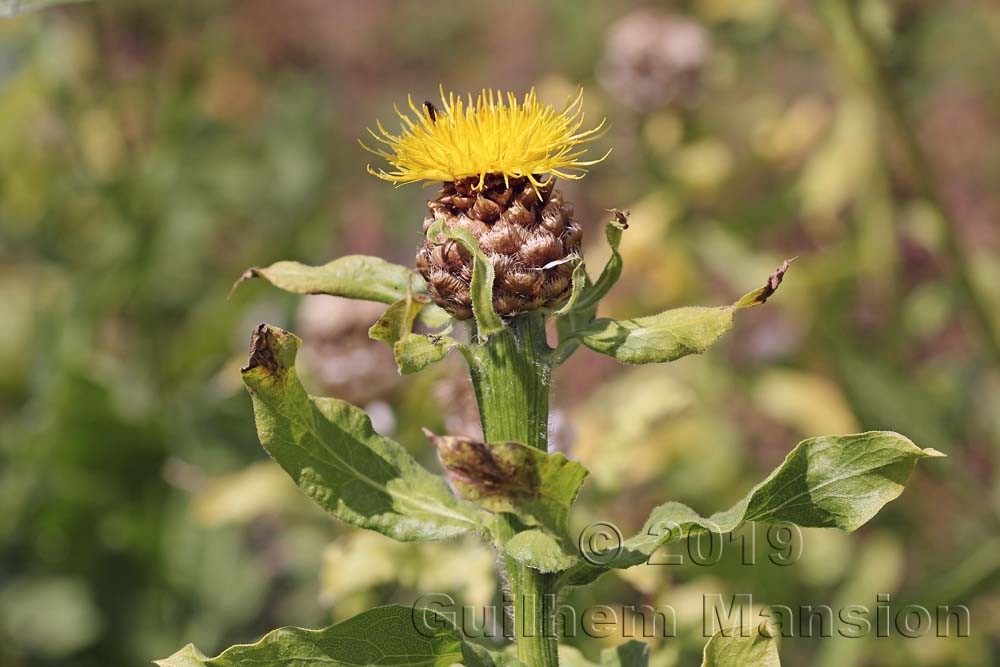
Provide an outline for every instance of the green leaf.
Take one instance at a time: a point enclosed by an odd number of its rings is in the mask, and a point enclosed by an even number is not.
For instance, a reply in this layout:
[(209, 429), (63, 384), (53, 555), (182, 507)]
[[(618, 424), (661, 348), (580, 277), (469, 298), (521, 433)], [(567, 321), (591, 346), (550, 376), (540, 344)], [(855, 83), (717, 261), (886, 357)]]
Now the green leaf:
[(421, 311), (430, 301), (429, 296), (407, 293), (403, 298), (391, 304), (382, 315), (377, 322), (369, 328), (369, 338), (387, 343), (391, 346), (412, 332), (414, 321)]
[(771, 274), (764, 286), (745, 295), (731, 306), (717, 307), (685, 307), (666, 311), (655, 315), (620, 321), (607, 318), (598, 319), (575, 334), (590, 349), (613, 357), (622, 363), (637, 364), (669, 362), (690, 354), (702, 353), (733, 326), (734, 313), (738, 310), (763, 304), (776, 290), (789, 266), (790, 259)]
[(561, 535), (567, 534), (568, 513), (588, 472), (583, 466), (559, 453), (551, 454), (517, 442), (481, 443), (465, 437), (439, 436), (425, 429), (425, 433), (437, 449), (439, 458), (452, 484), (464, 498), (474, 501), (491, 512), (509, 512), (541, 524)]
[(341, 520), (377, 531), (399, 540), (443, 539), (482, 528), (489, 517), (476, 506), (455, 497), (443, 480), (423, 468), (397, 443), (375, 432), (367, 415), (358, 408), (338, 399), (309, 397), (297, 378), (293, 363), (301, 341), (293, 335), (275, 327), (260, 325), (254, 332), (248, 366), (243, 371), (243, 379), (252, 396), (258, 432), (262, 445), (274, 459), (310, 497)]
[[(420, 276), (406, 267), (388, 262), (378, 257), (359, 255), (350, 255), (339, 258), (321, 266), (310, 266), (291, 261), (280, 261), (268, 267), (254, 267), (247, 270), (234, 285), (234, 289), (245, 281), (257, 277), (263, 278), (280, 289), (299, 294), (324, 294), (391, 304), (403, 299), (410, 293), (423, 294), (427, 292), (426, 284)], [(422, 320), (430, 327), (442, 326), (450, 320), (450, 316), (436, 305), (430, 304), (422, 312)]]
[(418, 372), (428, 365), (444, 358), (452, 348), (459, 345), (457, 341), (443, 334), (425, 335), (412, 332), (414, 320), (430, 302), (430, 298), (425, 295), (407, 294), (404, 298), (392, 304), (375, 324), (369, 330), (369, 336), (373, 339), (382, 341), (392, 346), (397, 366), (401, 374), (405, 375)]
[(780, 285), (786, 272), (795, 258), (791, 258), (784, 261), (775, 271), (771, 273), (763, 286), (745, 295), (734, 304), (734, 309), (740, 309), (752, 307), (764, 304), (776, 291)]
[(191, 644), (171, 656), (155, 663), (161, 667), (245, 667), (252, 665), (271, 667), (312, 667), (321, 664), (331, 667), (391, 666), (408, 667), (449, 667), (458, 663), (470, 667), (493, 667), (495, 663), (486, 652), (466, 642), (455, 628), (441, 615), (429, 609), (390, 605), (370, 610), (322, 630), (309, 630), (293, 627), (285, 627), (271, 632), (254, 644), (232, 646), (214, 658), (208, 658)]
[(557, 317), (556, 326), (559, 342), (556, 348), (552, 353), (550, 362), (554, 367), (560, 365), (570, 358), (579, 347), (580, 341), (576, 334), (595, 319), (597, 307), (595, 304), (584, 309), (577, 307), (564, 315)]
[(703, 352), (733, 326), (733, 308), (686, 307), (667, 311), (656, 315), (621, 321), (606, 318), (598, 319), (577, 334), (584, 344), (593, 350), (612, 357), (623, 363), (636, 364), (669, 362), (690, 354)]
[(780, 667), (780, 663), (776, 639), (763, 635), (756, 629), (741, 629), (737, 627), (716, 633), (704, 647), (702, 667)]
[(649, 648), (647, 644), (633, 640), (619, 646), (602, 650), (601, 657), (601, 667), (647, 667), (649, 663)]
[(434, 243), (442, 236), (458, 243), (473, 257), (473, 271), (470, 289), (472, 300), (472, 306), (477, 326), (477, 331), (481, 341), (504, 329), (503, 321), (494, 309), (492, 295), (495, 275), (493, 266), (480, 248), (476, 239), (468, 230), (461, 228), (448, 228), (442, 220), (437, 220), (428, 228), (426, 237)]
[(489, 651), (488, 654), (489, 659), (492, 660), (490, 667), (529, 667), (517, 659), (513, 654), (513, 645), (508, 650), (500, 651)]
[(281, 261), (264, 268), (254, 267), (247, 270), (235, 285), (255, 277), (263, 278), (278, 288), (299, 294), (323, 294), (388, 303), (392, 303), (404, 298), (411, 289), (412, 281), (423, 280), (406, 267), (390, 263), (378, 257), (358, 255), (341, 257), (321, 266), (310, 266), (292, 261)]
[(519, 562), (542, 572), (561, 572), (569, 569), (580, 562), (579, 558), (567, 552), (556, 538), (550, 534), (540, 529), (531, 529), (520, 532), (515, 535), (502, 546), (505, 553)]
[(406, 375), (418, 372), (428, 365), (444, 358), (452, 348), (460, 346), (458, 342), (448, 336), (440, 335), (427, 335), (411, 333), (394, 344), (393, 349), (396, 362), (401, 374)]
[[(164, 667), (199, 667), (211, 664), (211, 659), (206, 656), (192, 644), (189, 644), (184, 647), (170, 656), (160, 660), (154, 661), (154, 664)], [(219, 662), (215, 664), (222, 665), (226, 663)], [(216, 660), (223, 658), (222, 654)]]
[[(579, 347), (580, 341), (576, 334), (594, 320), (599, 302), (619, 279), (622, 269), (622, 259), (619, 248), (623, 230), (627, 228), (627, 220), (628, 212), (615, 209), (615, 220), (609, 223), (605, 229), (606, 238), (613, 254), (606, 264), (596, 284), (591, 283), (587, 275), (585, 266), (580, 266), (574, 269), (573, 282), (573, 294), (569, 303), (557, 312), (556, 326), (560, 342), (552, 356), (552, 365), (557, 366), (565, 362)], [(578, 285), (583, 285), (578, 297), (575, 293)], [(578, 276), (577, 270), (583, 275)]]
[(606, 239), (611, 249), (612, 254), (597, 281), (585, 291), (577, 305), (578, 309), (587, 309), (598, 304), (620, 278), (623, 266), (623, 260), (619, 250), (623, 231), (628, 228), (627, 220), (629, 212), (614, 209), (615, 219), (606, 225), (605, 230)]
[(918, 459), (945, 456), (934, 449), (921, 449), (900, 433), (875, 431), (845, 436), (824, 436), (801, 441), (777, 469), (732, 508), (705, 519), (683, 504), (670, 502), (655, 508), (639, 534), (625, 540), (616, 554), (595, 564), (579, 565), (564, 575), (565, 584), (578, 585), (590, 582), (609, 568), (626, 568), (645, 562), (660, 546), (706, 532), (729, 533), (748, 521), (787, 522), (806, 527), (835, 527), (847, 531), (853, 531), (868, 521), (886, 504), (899, 496)]
[(580, 256), (576, 255), (571, 258), (574, 263), (574, 268), (571, 277), (571, 293), (569, 298), (565, 304), (553, 313), (557, 317), (567, 314), (573, 310), (588, 284), (588, 279), (584, 263)]

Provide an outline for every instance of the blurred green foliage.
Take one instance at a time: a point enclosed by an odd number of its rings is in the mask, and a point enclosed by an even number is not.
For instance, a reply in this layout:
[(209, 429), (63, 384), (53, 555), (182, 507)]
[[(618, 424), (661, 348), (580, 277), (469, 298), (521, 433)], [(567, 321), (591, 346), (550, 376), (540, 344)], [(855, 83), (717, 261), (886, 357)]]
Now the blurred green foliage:
[[(642, 567), (606, 577), (594, 589), (571, 595), (572, 604), (670, 604), (677, 610), (681, 637), (659, 642), (654, 665), (693, 664), (701, 647), (702, 595), (750, 593), (763, 604), (873, 604), (877, 592), (896, 601), (970, 606), (971, 638), (787, 639), (781, 648), (786, 665), (993, 665), (999, 660), (1000, 376), (981, 340), (946, 246), (949, 232), (966, 248), (969, 275), (1000, 325), (1000, 87), (1000, 11), (994, 3), (864, 0), (857, 14), (889, 69), (953, 223), (950, 227), (926, 199), (871, 86), (827, 14), (801, 2), (718, 0), (660, 3), (660, 10), (695, 21), (710, 39), (703, 59), (662, 76), (686, 76), (677, 96), (643, 106), (626, 92), (647, 84), (645, 69), (618, 68), (612, 37), (632, 3), (555, 0), (539, 3), (355, 2), (119, 2), (100, 0), (1, 20), (0, 30), (0, 665), (137, 665), (192, 641), (210, 653), (283, 624), (320, 626), (382, 601), (410, 602), (431, 586), (476, 604), (499, 598), (486, 555), (465, 544), (405, 547), (331, 523), (264, 459), (237, 372), (250, 328), (262, 320), (293, 329), (297, 300), (255, 283), (226, 294), (243, 269), (285, 259), (317, 264), (346, 253), (365, 252), (408, 264), (419, 241), (425, 191), (381, 184), (363, 172), (369, 158), (354, 142), (378, 117), (392, 127), (392, 102), (435, 97), (439, 82), (456, 91), (537, 86), (541, 97), (559, 103), (582, 82), (588, 115), (609, 117), (611, 157), (583, 181), (563, 185), (586, 231), (593, 267), (607, 254), (600, 230), (612, 206), (633, 210), (621, 247), (626, 268), (606, 307), (610, 317), (697, 303), (730, 303), (787, 256), (799, 255), (780, 293), (767, 307), (741, 314), (730, 342), (700, 357), (635, 371), (583, 351), (557, 373), (555, 399), (576, 435), (567, 448), (594, 472), (583, 493), (580, 520), (614, 520), (627, 533), (666, 498), (710, 514), (738, 499), (800, 439), (824, 433), (895, 428), (951, 457), (917, 472), (907, 493), (856, 536), (806, 530), (800, 560), (784, 568), (761, 557), (749, 568), (729, 549), (716, 567)], [(455, 400), (439, 400), (447, 369), (407, 379), (382, 397), (383, 426), (428, 461), (420, 426), (456, 432)], [(577, 648), (594, 658), (603, 643), (580, 637)]]

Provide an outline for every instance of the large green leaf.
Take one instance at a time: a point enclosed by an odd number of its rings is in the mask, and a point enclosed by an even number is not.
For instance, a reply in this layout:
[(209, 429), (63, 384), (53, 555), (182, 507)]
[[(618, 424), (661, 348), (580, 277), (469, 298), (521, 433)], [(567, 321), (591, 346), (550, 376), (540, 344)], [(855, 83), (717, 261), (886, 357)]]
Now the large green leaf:
[(626, 320), (598, 319), (576, 332), (575, 336), (591, 349), (613, 357), (622, 363), (637, 364), (669, 362), (684, 356), (703, 352), (732, 327), (735, 311), (765, 303), (780, 284), (789, 265), (788, 260), (770, 275), (764, 286), (747, 294), (730, 306), (718, 307), (686, 307), (665, 311), (659, 314)]
[(492, 264), (481, 250), (475, 237), (466, 229), (457, 227), (451, 228), (447, 227), (443, 220), (437, 220), (428, 228), (426, 237), (433, 242), (439, 242), (440, 237), (459, 243), (472, 256), (473, 268), (470, 288), (473, 310), (479, 338), (483, 340), (504, 329), (503, 321), (494, 309), (492, 293), (495, 277), (495, 272)]
[(887, 503), (899, 496), (918, 459), (945, 456), (934, 449), (922, 449), (900, 434), (885, 430), (844, 436), (826, 436), (809, 439), (798, 444), (781, 465), (734, 507), (705, 519), (681, 503), (669, 502), (655, 508), (640, 533), (623, 541), (621, 548), (595, 564), (591, 554), (589, 563), (576, 566), (564, 575), (564, 582), (571, 585), (587, 584), (609, 568), (627, 568), (644, 562), (662, 545), (705, 532), (729, 533), (747, 521), (787, 522), (806, 527), (835, 527), (847, 531), (853, 531), (868, 521)]
[(334, 515), (347, 522), (377, 531), (399, 540), (441, 539), (481, 529), (489, 516), (473, 504), (456, 498), (442, 479), (423, 468), (397, 443), (375, 432), (367, 415), (358, 408), (338, 399), (309, 397), (299, 381), (293, 365), (300, 342), (294, 335), (274, 327), (260, 325), (254, 332), (248, 366), (243, 371), (243, 379), (252, 396), (258, 432), (262, 445), (309, 496)]
[(776, 639), (760, 634), (757, 629), (748, 629), (732, 628), (724, 632), (715, 633), (704, 648), (702, 667), (780, 667), (780, 663)]
[[(235, 284), (234, 288), (247, 280), (257, 277), (263, 278), (280, 289), (299, 294), (324, 294), (391, 304), (403, 299), (410, 293), (422, 294), (427, 292), (425, 281), (409, 268), (388, 262), (378, 257), (359, 255), (341, 257), (321, 266), (310, 266), (292, 261), (279, 261), (267, 267), (254, 267), (247, 270)], [(430, 326), (441, 326), (451, 318), (446, 312), (430, 303), (421, 314), (421, 319)]]
[(465, 437), (438, 436), (429, 431), (425, 431), (437, 449), (439, 458), (453, 485), (464, 498), (475, 502), (493, 512), (507, 512), (519, 514), (523, 519), (544, 525), (560, 535), (566, 534), (569, 511), (588, 472), (583, 466), (559, 453), (550, 454), (517, 442), (482, 443)]
[(267, 267), (252, 267), (242, 276), (237, 284), (255, 277), (261, 277), (281, 289), (300, 294), (324, 294), (389, 303), (402, 299), (414, 286), (423, 280), (407, 267), (390, 263), (378, 257), (358, 255), (341, 257), (321, 266), (310, 266), (292, 261), (280, 261)]
[(322, 630), (309, 630), (293, 627), (280, 628), (271, 632), (254, 644), (236, 645), (209, 659), (191, 644), (171, 656), (155, 663), (161, 667), (314, 667), (321, 664), (330, 667), (393, 666), (404, 667), (449, 667), (457, 663), (471, 667), (493, 667), (494, 663), (487, 653), (463, 640), (462, 636), (444, 617), (428, 609), (393, 605), (375, 608)]

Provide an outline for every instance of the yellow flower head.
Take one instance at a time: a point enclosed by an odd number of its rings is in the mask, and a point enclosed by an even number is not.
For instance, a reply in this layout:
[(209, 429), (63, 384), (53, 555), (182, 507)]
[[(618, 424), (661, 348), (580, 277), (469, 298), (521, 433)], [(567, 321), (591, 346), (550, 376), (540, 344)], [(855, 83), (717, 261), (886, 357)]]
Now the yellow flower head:
[(385, 148), (372, 149), (362, 143), (365, 149), (386, 159), (394, 169), (390, 171), (368, 167), (368, 171), (379, 178), (400, 184), (424, 180), (447, 182), (478, 176), (477, 188), (482, 188), (487, 174), (502, 175), (505, 181), (523, 176), (538, 186), (537, 175), (550, 174), (569, 179), (582, 178), (585, 167), (601, 161), (608, 155), (592, 161), (580, 160), (586, 151), (582, 146), (601, 136), (605, 121), (583, 132), (582, 91), (569, 101), (562, 111), (539, 102), (533, 89), (519, 102), (514, 94), (483, 90), (475, 101), (469, 95), (467, 104), (452, 92), (446, 96), (442, 87), (441, 96), (443, 108), (439, 110), (427, 103), (419, 110), (409, 98), (409, 106), (414, 118), (395, 109), (403, 124), (402, 133), (398, 136), (389, 132), (378, 122), (378, 133), (369, 129), (369, 134)]

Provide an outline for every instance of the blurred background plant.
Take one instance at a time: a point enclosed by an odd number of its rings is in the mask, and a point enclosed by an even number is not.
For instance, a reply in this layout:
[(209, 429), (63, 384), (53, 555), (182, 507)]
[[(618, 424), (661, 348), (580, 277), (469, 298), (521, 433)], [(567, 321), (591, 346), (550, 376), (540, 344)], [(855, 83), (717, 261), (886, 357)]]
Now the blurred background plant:
[[(368, 159), (354, 140), (402, 94), (433, 98), (437, 89), (529, 88), (558, 104), (582, 82), (588, 114), (614, 121), (606, 142), (615, 152), (583, 182), (561, 184), (578, 207), (592, 266), (602, 262), (601, 226), (613, 206), (633, 211), (623, 245), (626, 274), (605, 305), (610, 316), (702, 302), (729, 303), (787, 256), (799, 255), (792, 275), (769, 308), (747, 312), (727, 342), (700, 359), (626, 372), (607, 358), (583, 352), (557, 373), (555, 400), (563, 418), (558, 445), (595, 471), (581, 498), (582, 520), (612, 520), (628, 532), (667, 497), (709, 514), (737, 499), (801, 437), (894, 428), (949, 454), (946, 464), (919, 469), (907, 494), (854, 539), (829, 531), (806, 531), (795, 564), (743, 567), (729, 550), (716, 567), (644, 567), (608, 576), (571, 603), (673, 604), (681, 637), (660, 642), (655, 665), (691, 664), (700, 649), (703, 593), (752, 593), (761, 604), (874, 604), (878, 592), (897, 601), (970, 606), (973, 633), (965, 639), (785, 640), (781, 652), (788, 665), (992, 665), (1000, 661), (1000, 455), (1000, 372), (996, 332), (1000, 324), (1000, 87), (1000, 7), (992, 2), (733, 0), (645, 3), (550, 0), (530, 3), (426, 2), (122, 2), (99, 0), (0, 20), (0, 542), (0, 665), (141, 665), (190, 641), (210, 653), (280, 625), (320, 626), (378, 602), (413, 602), (415, 590), (437, 589), (471, 605), (498, 600), (489, 553), (470, 544), (402, 545), (329, 522), (260, 451), (238, 373), (250, 327), (264, 320), (302, 333), (309, 389), (366, 404), (381, 428), (429, 459), (420, 426), (451, 432), (475, 421), (474, 403), (448, 363), (405, 381), (395, 377), (388, 350), (366, 343), (364, 305), (320, 297), (303, 301), (256, 284), (226, 294), (244, 268), (289, 258), (313, 264), (356, 251), (411, 263), (426, 191), (384, 188), (363, 171)], [(593, 659), (603, 641), (579, 637), (578, 649)]]

